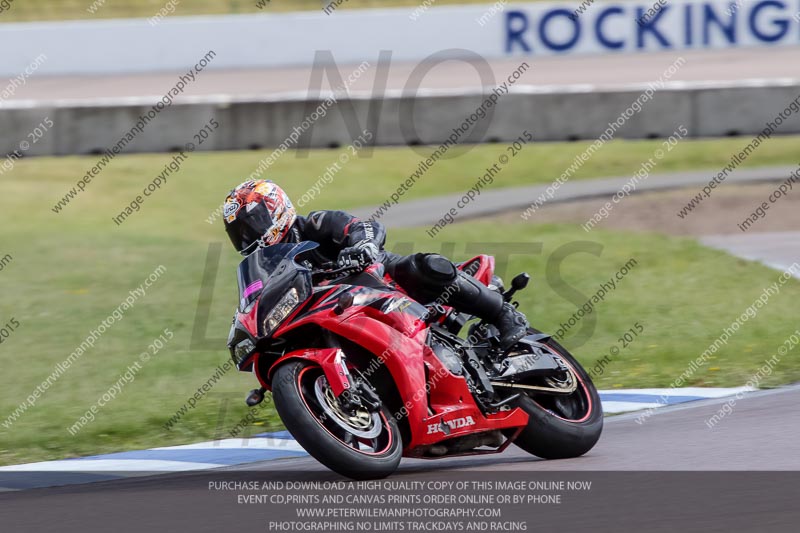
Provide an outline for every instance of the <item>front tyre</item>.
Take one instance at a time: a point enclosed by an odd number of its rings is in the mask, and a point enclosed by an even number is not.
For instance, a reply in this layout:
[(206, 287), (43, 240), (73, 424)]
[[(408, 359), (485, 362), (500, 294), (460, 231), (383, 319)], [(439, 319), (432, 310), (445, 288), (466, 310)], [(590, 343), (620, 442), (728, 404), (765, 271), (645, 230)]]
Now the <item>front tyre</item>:
[(555, 395), (530, 391), (525, 391), (515, 403), (529, 415), (529, 422), (514, 442), (519, 447), (532, 454), (545, 459), (557, 459), (578, 457), (588, 452), (599, 440), (603, 426), (603, 414), (599, 396), (596, 389), (589, 376), (577, 360), (563, 347), (554, 340), (550, 339), (543, 343), (545, 348), (565, 363), (578, 383), (575, 391), (568, 395)]
[(303, 448), (324, 465), (339, 474), (357, 480), (383, 478), (393, 473), (401, 462), (402, 444), (397, 424), (384, 407), (375, 414), (361, 408), (353, 412), (346, 412), (333, 394), (320, 366), (303, 361), (289, 361), (276, 369), (272, 382), (275, 407), (287, 429)]

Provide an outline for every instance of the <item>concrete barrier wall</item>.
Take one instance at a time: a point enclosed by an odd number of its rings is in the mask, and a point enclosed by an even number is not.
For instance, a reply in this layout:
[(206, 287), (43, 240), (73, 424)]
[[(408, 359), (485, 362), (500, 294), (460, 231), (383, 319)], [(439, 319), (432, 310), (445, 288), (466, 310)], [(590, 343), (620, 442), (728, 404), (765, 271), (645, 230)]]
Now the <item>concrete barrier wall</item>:
[[(378, 145), (441, 144), (485, 102), (486, 94), (452, 94), (431, 92), (414, 98), (391, 94), (378, 101), (367, 98), (342, 99), (328, 107), (324, 103), (299, 100), (265, 101), (194, 97), (193, 103), (175, 104), (161, 112), (127, 143), (122, 153), (175, 151), (192, 141), (199, 150), (235, 150), (276, 147), (284, 143), (289, 148), (346, 146), (366, 128), (373, 132), (372, 142)], [(459, 142), (488, 142), (513, 140), (526, 128), (539, 142), (598, 138), (613, 123), (613, 137), (633, 139), (670, 136), (679, 125), (686, 126), (691, 137), (708, 137), (757, 134), (800, 95), (800, 84), (778, 84), (742, 86), (701, 84), (692, 86), (676, 83), (652, 94), (648, 101), (646, 86), (604, 91), (551, 90), (543, 91), (527, 88), (500, 97), (483, 118), (476, 120)], [(6, 104), (0, 111), (0, 154), (55, 155), (100, 153), (118, 143), (152, 107), (154, 101), (122, 102), (91, 106), (49, 105), (34, 107)], [(800, 113), (793, 113), (779, 125), (778, 133), (800, 133)], [(220, 127), (201, 145), (195, 136), (214, 117)], [(48, 119), (53, 123), (34, 143), (30, 133)], [(324, 106), (316, 121), (312, 120), (319, 105)]]

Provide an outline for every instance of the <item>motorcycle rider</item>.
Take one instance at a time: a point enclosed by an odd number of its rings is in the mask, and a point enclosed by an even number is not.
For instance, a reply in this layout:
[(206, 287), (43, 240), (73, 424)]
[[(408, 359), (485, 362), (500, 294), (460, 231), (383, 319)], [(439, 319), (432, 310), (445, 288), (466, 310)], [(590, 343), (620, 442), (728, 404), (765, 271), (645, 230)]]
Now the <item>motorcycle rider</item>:
[(310, 252), (310, 261), (317, 267), (327, 262), (336, 262), (338, 266), (367, 266), (376, 262), (383, 264), (387, 272), (410, 297), (423, 304), (437, 301), (465, 313), (479, 317), (494, 325), (499, 331), (499, 347), (505, 351), (527, 334), (528, 321), (514, 306), (505, 302), (501, 294), (487, 287), (471, 276), (457, 269), (453, 263), (441, 255), (433, 253), (420, 253), (402, 256), (383, 250), (387, 232), (381, 223), (374, 221), (363, 221), (342, 211), (313, 211), (307, 217), (299, 216), (285, 192), (275, 183), (265, 180), (248, 180), (231, 191), (225, 200), (223, 214), (226, 231), (234, 247), (243, 255), (247, 255), (260, 246), (306, 241), (316, 242), (320, 246)]

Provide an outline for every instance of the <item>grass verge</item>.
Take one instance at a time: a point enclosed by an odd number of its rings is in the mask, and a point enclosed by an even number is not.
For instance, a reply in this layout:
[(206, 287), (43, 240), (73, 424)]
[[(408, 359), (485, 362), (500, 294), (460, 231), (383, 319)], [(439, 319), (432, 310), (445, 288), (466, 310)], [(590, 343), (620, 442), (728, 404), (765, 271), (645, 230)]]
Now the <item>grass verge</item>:
[[(384, 147), (365, 152), (345, 163), (339, 163), (340, 150), (318, 150), (287, 152), (260, 177), (275, 180), (289, 193), (302, 212), (322, 208), (351, 208), (382, 203), (418, 168), (420, 160), (432, 152), (434, 148)], [(203, 222), (221, 203), (227, 191), (250, 176), (270, 152), (260, 151), (193, 153), (156, 199), (147, 201), (164, 208), (169, 196), (180, 194), (178, 188), (191, 191), (175, 213), (187, 221), (192, 233), (211, 234)], [(110, 221), (159, 173), (171, 158), (169, 154), (119, 155), (58, 217), (81, 217), (85, 222)], [(402, 201), (470, 190), (491, 165), (507, 152), (504, 144), (490, 144), (458, 148), (450, 151), (454, 157), (437, 161), (402, 197)], [(564, 172), (591, 143), (582, 141), (571, 143), (542, 143), (525, 146), (494, 178), (488, 189), (550, 183)], [(36, 209), (49, 209), (98, 161), (96, 156), (27, 159), (19, 161), (11, 172), (5, 172), (6, 186), (12, 193), (24, 191), (25, 184), (34, 180), (42, 185), (39, 197), (50, 205), (37, 205)], [(711, 179), (747, 141), (739, 138), (684, 140), (659, 161), (652, 173), (706, 169)], [(606, 144), (576, 170), (570, 180), (581, 180), (599, 177), (633, 175), (661, 144), (660, 140), (616, 140)], [(747, 159), (742, 168), (770, 165), (791, 165), (797, 163), (797, 147), (800, 135), (771, 138)], [(155, 208), (145, 205), (145, 213)], [(306, 194), (310, 201), (301, 201)]]
[[(15, 2), (3, 15), (3, 19), (9, 21), (26, 21), (115, 18), (151, 18), (162, 9), (175, 16), (210, 15), (219, 14), (276, 13), (295, 11), (309, 11), (320, 10), (329, 3), (318, 0), (181, 0), (126, 0), (27, 0)], [(423, 5), (422, 0), (348, 0), (336, 8), (336, 11), (349, 9), (391, 7), (415, 7)], [(432, 6), (454, 4), (486, 4), (487, 8), (493, 3), (486, 0), (434, 0), (426, 4)]]

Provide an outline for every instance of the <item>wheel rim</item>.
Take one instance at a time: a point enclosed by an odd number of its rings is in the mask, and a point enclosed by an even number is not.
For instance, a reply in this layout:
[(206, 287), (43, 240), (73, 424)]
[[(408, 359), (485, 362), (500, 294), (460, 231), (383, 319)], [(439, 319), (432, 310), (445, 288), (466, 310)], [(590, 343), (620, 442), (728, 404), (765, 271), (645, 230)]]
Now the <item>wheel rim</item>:
[[(572, 363), (564, 357), (555, 349), (547, 345), (542, 345), (546, 349), (569, 369), (569, 376), (578, 381), (578, 386), (574, 392), (568, 395), (553, 395), (529, 393), (527, 395), (544, 410), (548, 411), (551, 415), (568, 422), (578, 423), (583, 422), (589, 418), (593, 411), (593, 404), (591, 396), (587, 391), (586, 385)], [(554, 378), (546, 378), (550, 381), (549, 385), (557, 387), (567, 382), (566, 380), (558, 380)]]
[(370, 413), (362, 407), (351, 413), (346, 413), (335, 396), (324, 375), (320, 375), (315, 381), (314, 390), (317, 401), (325, 414), (337, 425), (356, 436), (367, 439), (372, 439), (378, 436), (382, 429), (382, 422), (378, 413)]
[(297, 385), (303, 403), (316, 422), (338, 443), (358, 453), (371, 456), (385, 454), (394, 445), (394, 435), (383, 412), (373, 413), (347, 413), (335, 397), (320, 367), (306, 367), (298, 374)]

